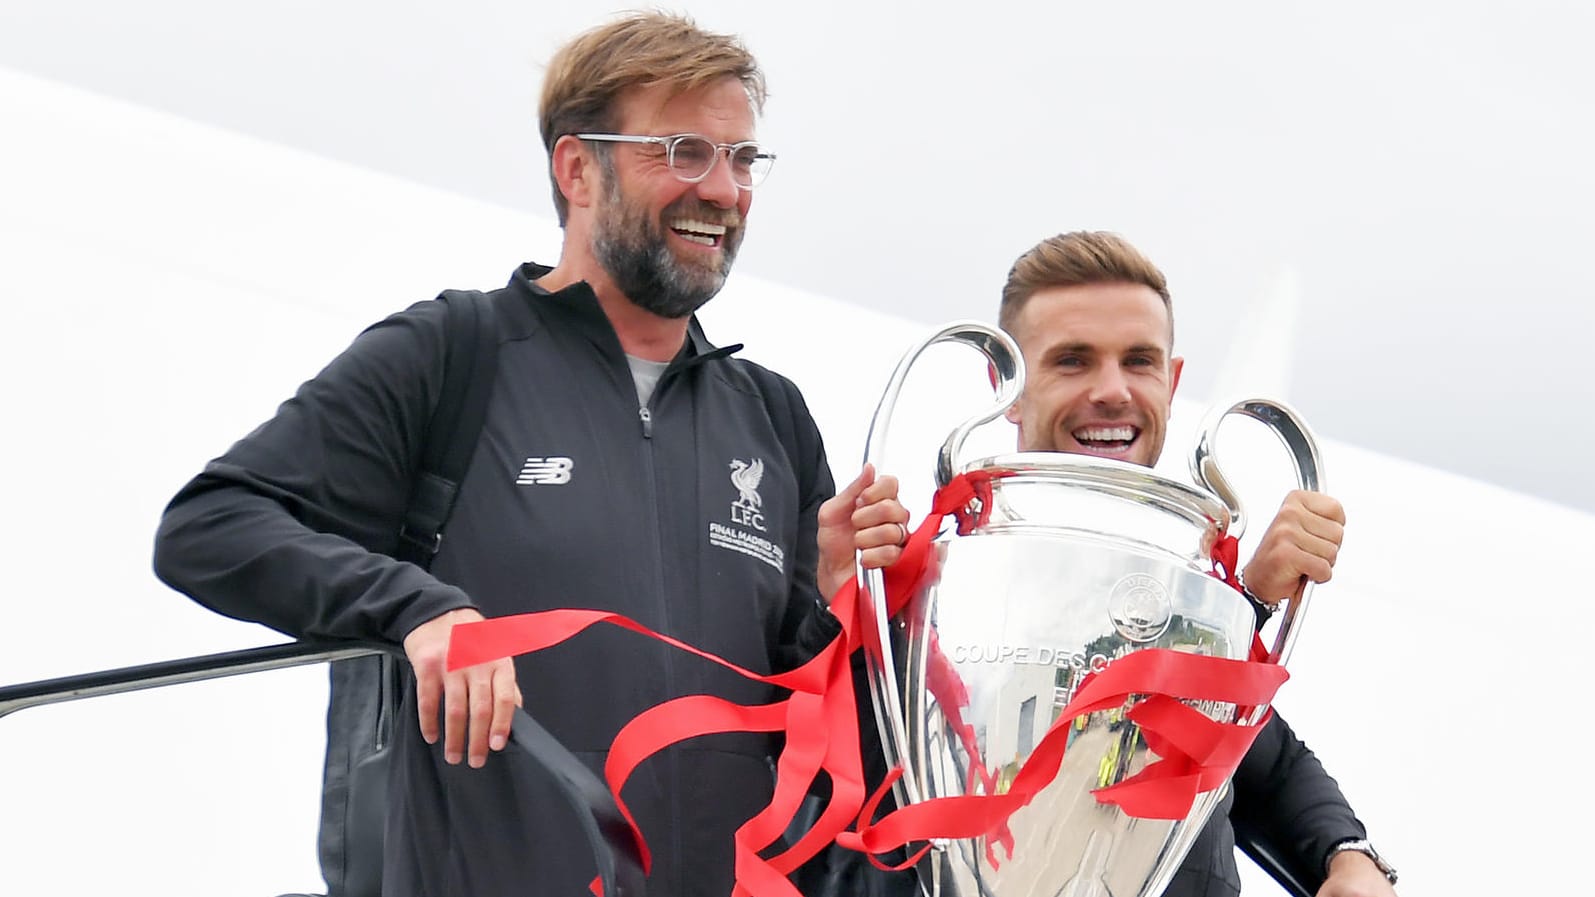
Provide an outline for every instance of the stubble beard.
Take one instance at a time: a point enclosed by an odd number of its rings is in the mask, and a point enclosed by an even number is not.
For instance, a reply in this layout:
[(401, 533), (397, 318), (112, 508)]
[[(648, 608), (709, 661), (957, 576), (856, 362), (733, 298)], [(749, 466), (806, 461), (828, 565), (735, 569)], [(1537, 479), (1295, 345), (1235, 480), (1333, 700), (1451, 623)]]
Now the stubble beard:
[[(728, 228), (722, 243), (718, 270), (682, 261), (669, 247), (660, 224), (651, 219), (646, 209), (626, 199), (613, 172), (606, 172), (603, 209), (597, 218), (591, 245), (596, 258), (624, 295), (636, 306), (666, 319), (680, 319), (691, 315), (717, 294), (723, 286), (740, 244), (742, 227)], [(724, 212), (705, 212), (713, 220), (724, 217)]]

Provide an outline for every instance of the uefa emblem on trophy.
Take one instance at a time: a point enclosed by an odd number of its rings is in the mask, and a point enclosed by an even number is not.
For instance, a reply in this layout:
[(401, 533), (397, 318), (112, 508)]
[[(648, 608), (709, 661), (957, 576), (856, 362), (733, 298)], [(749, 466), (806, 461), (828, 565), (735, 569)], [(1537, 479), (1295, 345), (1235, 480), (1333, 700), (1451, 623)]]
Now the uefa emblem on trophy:
[(902, 770), (892, 789), (925, 894), (964, 897), (1147, 897), (1161, 893), (1206, 821), (1266, 712), (1303, 619), (1310, 583), (1289, 604), (1271, 650), (1254, 645), (1257, 617), (1233, 584), (1234, 547), (1246, 521), (1240, 501), (1218, 467), (1213, 446), (1220, 420), (1236, 414), (1258, 419), (1280, 438), (1292, 455), (1300, 488), (1320, 490), (1321, 466), (1313, 437), (1291, 409), (1274, 401), (1250, 400), (1218, 406), (1204, 421), (1191, 460), (1194, 487), (1129, 463), (1082, 455), (1019, 452), (960, 462), (959, 453), (971, 430), (1000, 416), (1017, 398), (1025, 381), (1020, 352), (1006, 333), (973, 322), (948, 325), (907, 352), (891, 377), (871, 425), (865, 459), (886, 470), (882, 448), (906, 373), (926, 348), (949, 341), (983, 352), (993, 371), (997, 404), (953, 429), (935, 463), (939, 509), (958, 523), (933, 536), (917, 581), (894, 589), (881, 571), (860, 571), (877, 623), (866, 639), (868, 679), (888, 765)]

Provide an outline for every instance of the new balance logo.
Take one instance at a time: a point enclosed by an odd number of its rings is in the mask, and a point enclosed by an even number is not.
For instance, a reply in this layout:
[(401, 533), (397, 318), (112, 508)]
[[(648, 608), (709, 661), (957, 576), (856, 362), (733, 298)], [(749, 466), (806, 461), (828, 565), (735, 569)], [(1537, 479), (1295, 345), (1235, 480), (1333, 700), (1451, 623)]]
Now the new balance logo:
[(570, 457), (528, 457), (516, 481), (516, 485), (560, 485), (570, 482), (573, 461)]

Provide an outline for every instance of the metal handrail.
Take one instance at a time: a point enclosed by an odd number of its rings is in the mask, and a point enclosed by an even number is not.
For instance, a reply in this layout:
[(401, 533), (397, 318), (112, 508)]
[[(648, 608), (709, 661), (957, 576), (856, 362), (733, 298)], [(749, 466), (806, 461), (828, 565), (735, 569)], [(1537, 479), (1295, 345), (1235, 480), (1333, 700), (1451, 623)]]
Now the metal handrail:
[[(187, 683), (387, 653), (403, 658), (402, 648), (384, 643), (357, 641), (311, 640), (151, 663), (0, 687), (0, 718), (26, 708)], [(602, 893), (616, 897), (643, 897), (644, 888), (641, 853), (628, 824), (605, 785), (525, 711), (517, 708), (512, 726), (507, 760), (525, 764), (549, 777), (577, 815), (577, 821), (594, 852)]]
[(145, 664), (0, 687), (0, 717), (31, 707), (239, 675), (294, 667), (384, 653), (403, 655), (398, 647), (374, 642), (321, 640), (307, 641), (247, 649)]
[(1318, 885), (1322, 885), (1323, 875), (1314, 876), (1310, 871), (1300, 867), (1283, 847), (1269, 837), (1269, 833), (1259, 827), (1232, 819), (1235, 844), (1250, 860), (1273, 879), (1289, 897), (1314, 897)]

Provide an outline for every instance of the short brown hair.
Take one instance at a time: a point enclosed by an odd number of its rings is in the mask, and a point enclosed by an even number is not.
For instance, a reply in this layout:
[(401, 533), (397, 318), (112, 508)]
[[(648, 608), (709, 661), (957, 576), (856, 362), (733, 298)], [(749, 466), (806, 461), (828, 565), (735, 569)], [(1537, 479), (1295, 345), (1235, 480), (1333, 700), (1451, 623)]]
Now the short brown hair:
[[(658, 12), (637, 12), (581, 34), (557, 51), (550, 62), (540, 101), (540, 130), (552, 166), (553, 145), (562, 135), (612, 130), (618, 125), (613, 119), (617, 102), (627, 90), (659, 83), (670, 85), (675, 94), (705, 87), (729, 76), (741, 81), (756, 112), (761, 112), (767, 93), (764, 77), (752, 55), (736, 37), (702, 31), (687, 17)], [(556, 182), (553, 186), (553, 198), (560, 225), (564, 226), (569, 207)]]
[(1119, 234), (1103, 231), (1075, 231), (1048, 238), (1021, 255), (1011, 268), (1003, 289), (999, 314), (999, 326), (1011, 335), (1026, 302), (1037, 292), (1046, 288), (1108, 283), (1127, 283), (1147, 286), (1159, 295), (1169, 313), (1171, 341), (1173, 325), (1171, 298), (1164, 274), (1144, 255)]

